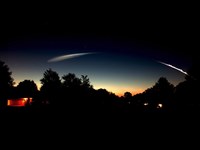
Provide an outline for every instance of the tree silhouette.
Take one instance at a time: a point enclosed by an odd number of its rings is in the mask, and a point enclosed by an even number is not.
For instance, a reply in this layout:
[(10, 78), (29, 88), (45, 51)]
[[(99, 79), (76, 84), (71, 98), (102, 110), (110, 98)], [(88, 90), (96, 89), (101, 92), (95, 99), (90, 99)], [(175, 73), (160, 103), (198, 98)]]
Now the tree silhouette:
[(78, 78), (77, 78), (75, 74), (71, 73), (68, 74), (63, 76), (62, 79), (64, 80), (63, 83), (64, 87), (71, 88), (75, 88), (80, 87), (81, 83), (81, 80)]
[(197, 82), (198, 81), (199, 83), (200, 75), (198, 68), (200, 67), (199, 60), (195, 60), (197, 61), (194, 61), (191, 67), (189, 68), (187, 72), (188, 74), (189, 75), (185, 76), (186, 81), (195, 82)]
[(87, 75), (83, 76), (85, 75), (81, 75), (81, 86), (88, 89), (89, 88), (93, 88), (91, 84), (90, 86), (90, 81)]
[(145, 106), (145, 103), (149, 105), (148, 107), (152, 110), (156, 110), (160, 108), (165, 109), (169, 109), (172, 103), (172, 98), (174, 90), (174, 86), (170, 83), (168, 81), (165, 77), (161, 77), (153, 87), (148, 89), (144, 92), (145, 98), (143, 102)]
[(63, 87), (62, 92), (62, 97), (66, 100), (63, 102), (67, 105), (70, 105), (75, 107), (79, 109), (82, 109), (82, 107), (89, 107), (89, 105), (93, 102), (91, 102), (93, 90), (92, 85), (90, 85), (90, 83), (89, 79), (87, 75), (82, 75), (81, 78), (75, 77), (77, 76), (73, 73), (67, 73), (69, 74), (65, 75), (62, 77), (63, 81), (62, 83)]
[(63, 105), (64, 105), (73, 111), (76, 109), (83, 98), (82, 96), (81, 98), (81, 80), (79, 78), (78, 79), (74, 73), (69, 73), (65, 75), (61, 78), (63, 79), (62, 86), (63, 84), (62, 89), (62, 99), (65, 101), (62, 101)]
[(198, 61), (196, 60), (188, 71), (188, 75), (186, 76), (185, 77), (186, 80), (178, 84), (176, 87), (174, 99), (176, 103), (176, 109), (183, 112), (193, 112), (200, 111), (200, 102), (199, 97), (200, 99), (199, 92), (200, 88), (199, 87), (199, 81), (200, 77), (199, 70), (198, 71), (199, 66), (200, 66)]
[(43, 78), (40, 80), (42, 85), (41, 89), (40, 89), (42, 97), (51, 104), (53, 103), (55, 103), (53, 104), (58, 103), (59, 97), (60, 97), (61, 81), (59, 76), (58, 73), (50, 69), (49, 69), (45, 71), (43, 75)]
[(94, 99), (92, 98), (93, 96), (94, 91), (93, 87), (90, 83), (90, 81), (87, 75), (81, 75), (81, 79), (80, 77), (81, 83), (81, 95), (87, 99), (87, 105), (91, 105), (89, 104), (93, 103)]
[(97, 91), (96, 89), (95, 99), (99, 106), (105, 109), (106, 107), (109, 108), (110, 108), (111, 104), (111, 94), (110, 96), (111, 92), (110, 94), (106, 89), (98, 89)]
[(125, 100), (126, 99), (130, 99), (132, 96), (133, 95), (129, 92), (125, 92), (124, 95)]
[(32, 81), (30, 80), (25, 80), (21, 82), (20, 82), (17, 87), (17, 90), (20, 97), (32, 97), (36, 96), (36, 95), (38, 91), (37, 86), (34, 82), (32, 79)]
[(109, 92), (105, 89), (101, 89), (103, 88), (96, 90), (95, 93), (94, 101), (96, 102), (96, 106), (97, 110), (101, 111), (99, 112), (109, 113), (114, 111), (115, 112), (120, 109), (119, 105), (121, 105), (122, 106), (119, 100), (119, 96), (118, 98), (114, 93), (110, 92)]
[(192, 94), (190, 90), (192, 87), (193, 86), (189, 83), (191, 82), (185, 81), (180, 83), (176, 86), (175, 91), (174, 99), (175, 103), (175, 106), (178, 111), (188, 111), (190, 107), (190, 104), (192, 100), (191, 99), (191, 94)]
[(132, 94), (129, 92), (125, 92), (124, 95), (124, 103), (125, 101), (126, 105), (130, 105), (130, 104), (132, 100)]
[(163, 96), (160, 98), (167, 97), (173, 93), (173, 90), (174, 86), (170, 83), (169, 82), (165, 77), (161, 77), (161, 79), (160, 77), (158, 81), (153, 87), (153, 89), (158, 90), (156, 91), (160, 92), (160, 96)]
[(13, 86), (14, 82), (13, 83), (13, 78), (11, 77), (12, 73), (11, 71), (10, 73), (9, 67), (2, 61), (0, 61), (0, 94), (1, 92), (0, 97), (0, 106), (5, 105), (6, 105), (6, 99), (8, 98), (10, 91)]
[(40, 80), (42, 85), (44, 86), (47, 85), (56, 84), (60, 84), (61, 83), (60, 78), (57, 72), (53, 71), (52, 69), (48, 69), (48, 71), (47, 69), (43, 75), (43, 78)]

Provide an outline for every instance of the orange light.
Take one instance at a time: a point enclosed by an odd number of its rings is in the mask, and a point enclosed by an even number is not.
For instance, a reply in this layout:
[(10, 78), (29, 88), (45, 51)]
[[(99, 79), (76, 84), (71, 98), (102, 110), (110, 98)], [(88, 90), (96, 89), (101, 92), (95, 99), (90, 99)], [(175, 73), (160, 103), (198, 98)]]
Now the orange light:
[(32, 98), (19, 98), (17, 99), (8, 99), (7, 102), (7, 106), (18, 107), (22, 107), (26, 105), (28, 102), (28, 104), (32, 102)]
[(11, 104), (11, 100), (8, 100), (7, 102), (7, 106), (10, 106)]
[(25, 103), (23, 99), (9, 99), (7, 102), (7, 106), (17, 107), (21, 107), (25, 106)]
[(32, 103), (32, 99), (34, 98), (29, 98), (30, 102), (31, 103)]

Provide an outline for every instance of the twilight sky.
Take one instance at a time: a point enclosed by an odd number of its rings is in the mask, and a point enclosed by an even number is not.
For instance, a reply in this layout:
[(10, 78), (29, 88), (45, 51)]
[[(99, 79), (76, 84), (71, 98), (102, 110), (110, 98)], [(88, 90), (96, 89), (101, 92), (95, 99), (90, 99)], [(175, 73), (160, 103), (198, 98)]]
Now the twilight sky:
[[(135, 43), (114, 41), (110, 39), (84, 39), (80, 38), (60, 39), (51, 38), (45, 39), (24, 39), (12, 42), (7, 46), (6, 50), (1, 52), (0, 59), (6, 62), (13, 74), (13, 78), (15, 79), (16, 85), (25, 79), (34, 80), (36, 84), (40, 87), (40, 80), (43, 76), (44, 71), (49, 68), (50, 68), (59, 73), (60, 77), (68, 73), (74, 73), (79, 77), (82, 75), (88, 75), (92, 84), (95, 89), (104, 88), (121, 96), (124, 92), (129, 91), (134, 94), (141, 92), (155, 84), (159, 77), (165, 76), (169, 81), (175, 85), (184, 80), (185, 75), (175, 70), (157, 62), (157, 61), (161, 61), (172, 64), (184, 70), (187, 70), (190, 64), (182, 57), (171, 54), (150, 49), (133, 44)], [(60, 55), (73, 54), (75, 53), (91, 53), (91, 54), (56, 62), (48, 62), (48, 60)]]
[[(20, 81), (27, 79), (33, 80), (40, 87), (40, 80), (43, 76), (44, 71), (50, 68), (58, 73), (61, 77), (65, 74), (74, 73), (79, 77), (82, 75), (88, 75), (91, 82), (95, 89), (104, 88), (118, 95), (123, 95), (124, 92), (128, 91), (134, 94), (141, 92), (155, 84), (159, 77), (166, 77), (171, 83), (175, 85), (184, 80), (185, 74), (157, 62), (160, 61), (172, 65), (185, 71), (187, 71), (191, 65), (194, 54), (194, 45), (195, 41), (192, 37), (194, 29), (193, 23), (191, 17), (182, 16), (174, 14), (165, 14), (161, 17), (147, 14), (133, 17), (133, 11), (128, 14), (122, 13), (122, 17), (110, 13), (102, 16), (98, 14), (95, 18), (82, 15), (66, 15), (41, 14), (37, 15), (33, 14), (28, 17), (13, 14), (9, 19), (1, 19), (2, 22), (0, 48), (0, 60), (4, 61), (9, 67), (12, 72), (12, 76), (17, 85)], [(91, 53), (91, 54), (57, 62), (48, 62), (48, 60), (58, 56), (78, 53)], [(189, 18), (192, 25), (183, 24)]]

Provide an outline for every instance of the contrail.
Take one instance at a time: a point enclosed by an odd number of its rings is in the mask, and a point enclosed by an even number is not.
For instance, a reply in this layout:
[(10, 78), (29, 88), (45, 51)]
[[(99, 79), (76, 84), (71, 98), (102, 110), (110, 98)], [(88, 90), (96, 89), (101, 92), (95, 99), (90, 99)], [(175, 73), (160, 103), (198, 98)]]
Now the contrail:
[(187, 72), (183, 71), (183, 70), (176, 67), (172, 65), (159, 61), (156, 62), (158, 62), (169, 67), (179, 71), (184, 74), (189, 76)]
[(90, 52), (86, 53), (77, 53), (73, 54), (63, 55), (56, 57), (53, 58), (48, 60), (48, 62), (56, 62), (65, 60), (74, 58), (86, 55), (92, 54), (94, 53), (88, 53)]

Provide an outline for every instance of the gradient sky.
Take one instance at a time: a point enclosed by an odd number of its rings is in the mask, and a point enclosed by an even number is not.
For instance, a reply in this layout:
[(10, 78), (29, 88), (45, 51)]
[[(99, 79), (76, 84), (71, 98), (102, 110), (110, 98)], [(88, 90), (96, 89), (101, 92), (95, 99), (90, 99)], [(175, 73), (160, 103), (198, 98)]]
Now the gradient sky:
[[(126, 8), (116, 7), (117, 10), (112, 10), (110, 6), (108, 12), (100, 7), (100, 9), (88, 10), (83, 7), (84, 10), (75, 11), (68, 8), (63, 10), (63, 12), (59, 12), (60, 9), (52, 9), (41, 12), (35, 8), (29, 12), (25, 11), (21, 14), (14, 10), (10, 10), (11, 14), (1, 18), (0, 51), (0, 60), (4, 61), (9, 67), (13, 74), (12, 76), (17, 85), (20, 81), (27, 79), (34, 80), (40, 88), (40, 81), (45, 71), (50, 68), (57, 72), (61, 77), (65, 74), (74, 73), (79, 77), (82, 75), (87, 75), (95, 89), (104, 88), (119, 95), (127, 91), (135, 94), (153, 86), (160, 77), (166, 77), (171, 83), (175, 85), (184, 80), (185, 75), (176, 70), (162, 64), (158, 63), (158, 61), (170, 64), (185, 71), (187, 71), (191, 65), (193, 58), (198, 56), (196, 48), (199, 44), (196, 33), (199, 27), (198, 23), (198, 17), (193, 10), (189, 11), (183, 7), (184, 11), (180, 10), (176, 6), (174, 11), (168, 7), (165, 9), (161, 7), (153, 12), (154, 8), (147, 6), (150, 8), (134, 8), (130, 5), (131, 8)], [(49, 63), (48, 60), (57, 56), (71, 54), (76, 53), (94, 53), (92, 54), (58, 62), (53, 62)]]
[[(79, 77), (82, 75), (87, 75), (95, 89), (104, 88), (118, 95), (123, 95), (127, 90), (133, 94), (142, 92), (146, 89), (153, 86), (160, 77), (166, 77), (171, 83), (175, 85), (184, 80), (185, 75), (156, 61), (160, 61), (168, 63), (178, 67), (184, 70), (187, 70), (190, 64), (183, 56), (179, 56), (172, 52), (168, 53), (164, 51), (159, 51), (159, 49), (154, 49), (137, 45), (133, 42), (119, 41), (106, 38), (86, 39), (82, 37), (76, 38), (64, 38), (39, 38), (21, 39), (10, 42), (0, 54), (0, 59), (6, 62), (10, 69), (13, 73), (12, 76), (17, 85), (20, 81), (27, 79), (34, 80), (39, 89), (41, 87), (40, 80), (43, 76), (44, 71), (50, 68), (57, 72), (61, 78), (65, 74), (74, 73)], [(86, 53), (88, 52), (93, 54), (78, 57), (58, 62), (53, 62), (49, 63), (48, 60), (54, 57), (62, 55), (78, 53)]]

